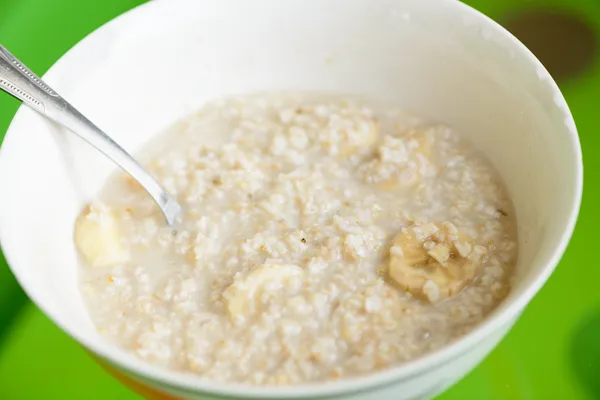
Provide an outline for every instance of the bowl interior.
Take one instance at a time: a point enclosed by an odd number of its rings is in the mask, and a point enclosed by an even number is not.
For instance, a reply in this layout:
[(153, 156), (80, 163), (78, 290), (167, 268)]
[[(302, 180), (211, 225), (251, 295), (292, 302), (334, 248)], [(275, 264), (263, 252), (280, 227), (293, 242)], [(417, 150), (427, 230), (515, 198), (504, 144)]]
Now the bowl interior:
[[(555, 84), (534, 57), (503, 29), (454, 0), (399, 0), (391, 1), (343, 0), (290, 0), (283, 4), (274, 0), (221, 1), (158, 0), (122, 16), (88, 37), (59, 61), (45, 77), (48, 83), (125, 147), (132, 151), (181, 117), (202, 106), (206, 100), (227, 95), (272, 90), (310, 90), (364, 94), (396, 102), (423, 117), (449, 124), (485, 153), (503, 177), (514, 202), (519, 223), (520, 255), (515, 289), (495, 314), (504, 312), (529, 291), (529, 299), (548, 276), (568, 239), (579, 202), (581, 178), (579, 149), (572, 118)], [(10, 265), (29, 295), (67, 331), (102, 353), (117, 357), (118, 351), (109, 347), (96, 333), (86, 313), (77, 289), (77, 260), (72, 238), (72, 224), (83, 203), (95, 195), (114, 166), (82, 141), (27, 109), (21, 109), (7, 134), (0, 158), (0, 182), (6, 191), (0, 202), (0, 239)]]

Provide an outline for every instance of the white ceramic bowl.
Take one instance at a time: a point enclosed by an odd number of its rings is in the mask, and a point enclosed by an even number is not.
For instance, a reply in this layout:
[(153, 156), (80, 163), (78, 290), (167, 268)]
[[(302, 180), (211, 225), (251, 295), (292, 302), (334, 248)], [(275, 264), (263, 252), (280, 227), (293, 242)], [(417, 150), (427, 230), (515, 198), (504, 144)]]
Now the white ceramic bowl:
[(206, 100), (228, 94), (270, 90), (295, 89), (367, 94), (395, 101), (425, 117), (449, 123), (485, 152), (504, 178), (518, 212), (520, 252), (516, 284), (511, 294), (477, 329), (451, 345), (412, 362), (360, 378), (329, 383), (283, 388), (263, 388), (216, 384), (149, 365), (110, 345), (95, 332), (78, 293), (76, 255), (72, 239), (72, 225), (80, 208), (99, 188), (113, 166), (74, 136), (58, 128), (30, 110), (21, 108), (11, 125), (0, 154), (0, 239), (8, 262), (26, 292), (53, 321), (93, 353), (126, 374), (150, 386), (187, 399), (214, 398), (299, 399), (410, 399), (430, 397), (457, 381), (483, 359), (503, 337), (551, 273), (566, 248), (576, 220), (582, 189), (582, 162), (576, 129), (570, 112), (556, 84), (532, 54), (510, 34), (486, 17), (455, 0), (229, 0), (159, 0), (150, 2), (114, 20), (89, 36), (60, 59), (45, 76), (46, 81), (129, 149), (134, 149), (177, 119), (201, 106)]

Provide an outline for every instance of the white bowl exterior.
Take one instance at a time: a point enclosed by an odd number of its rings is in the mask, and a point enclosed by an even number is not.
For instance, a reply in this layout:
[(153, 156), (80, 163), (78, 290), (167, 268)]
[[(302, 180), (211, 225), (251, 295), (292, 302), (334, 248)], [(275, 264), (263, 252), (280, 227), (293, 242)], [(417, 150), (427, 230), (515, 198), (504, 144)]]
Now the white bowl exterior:
[(72, 224), (82, 204), (96, 193), (114, 166), (76, 138), (27, 109), (21, 108), (10, 127), (0, 154), (0, 184), (5, 194), (0, 200), (0, 239), (11, 268), (29, 295), (56, 323), (95, 353), (155, 384), (177, 386), (186, 393), (211, 391), (226, 395), (250, 395), (275, 398), (332, 395), (399, 381), (388, 389), (395, 399), (410, 398), (411, 388), (435, 389), (443, 370), (452, 372), (444, 382), (457, 380), (489, 352), (550, 274), (569, 240), (579, 208), (582, 180), (581, 155), (574, 122), (560, 92), (543, 67), (516, 39), (488, 19), (455, 0), (287, 0), (224, 1), (158, 0), (144, 5), (101, 28), (67, 53), (45, 77), (48, 83), (128, 149), (135, 149), (180, 117), (200, 107), (208, 99), (233, 94), (283, 89), (357, 93), (390, 99), (426, 118), (442, 121), (457, 129), (489, 157), (504, 179), (514, 201), (519, 221), (520, 252), (515, 289), (484, 325), (456, 344), (402, 367), (347, 382), (281, 390), (220, 387), (186, 376), (164, 372), (108, 345), (93, 328), (77, 288), (77, 262), (72, 237)]

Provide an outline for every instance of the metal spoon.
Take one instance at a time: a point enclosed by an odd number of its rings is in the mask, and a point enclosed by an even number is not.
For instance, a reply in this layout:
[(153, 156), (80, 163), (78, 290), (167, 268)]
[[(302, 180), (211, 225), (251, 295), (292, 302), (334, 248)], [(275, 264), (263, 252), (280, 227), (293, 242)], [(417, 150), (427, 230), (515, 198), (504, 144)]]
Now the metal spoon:
[(135, 179), (150, 195), (159, 206), (168, 224), (172, 226), (182, 208), (131, 155), (60, 96), (29, 69), (0, 44), (0, 88), (37, 112), (74, 132), (104, 154)]

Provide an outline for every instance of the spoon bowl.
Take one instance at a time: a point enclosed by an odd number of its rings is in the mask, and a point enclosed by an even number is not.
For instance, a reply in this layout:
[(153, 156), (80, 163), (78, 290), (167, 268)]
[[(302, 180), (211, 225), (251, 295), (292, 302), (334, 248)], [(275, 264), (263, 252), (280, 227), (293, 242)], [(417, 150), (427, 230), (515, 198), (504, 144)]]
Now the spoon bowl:
[(74, 132), (114, 162), (125, 171), (143, 187), (154, 200), (159, 207), (168, 225), (172, 227), (181, 211), (181, 207), (132, 156), (117, 143), (59, 95), (5, 48), (0, 45), (0, 89), (20, 100), (35, 111)]

